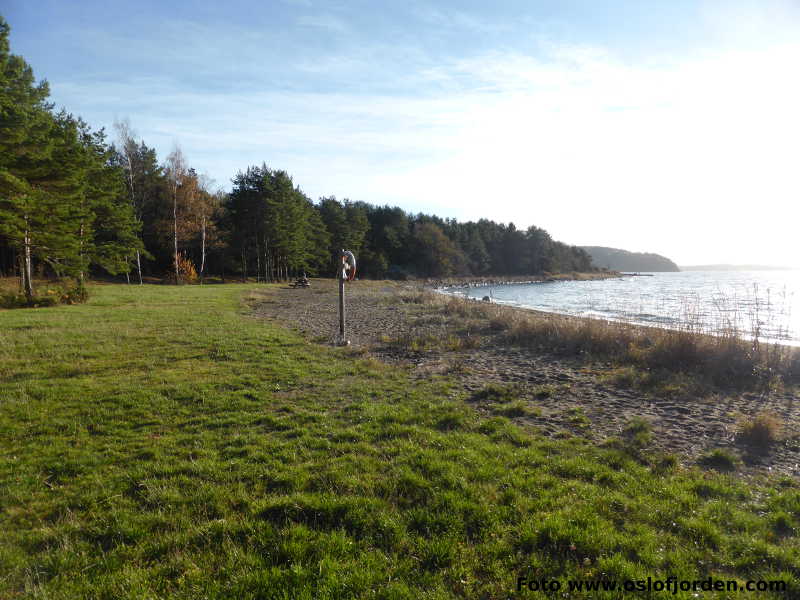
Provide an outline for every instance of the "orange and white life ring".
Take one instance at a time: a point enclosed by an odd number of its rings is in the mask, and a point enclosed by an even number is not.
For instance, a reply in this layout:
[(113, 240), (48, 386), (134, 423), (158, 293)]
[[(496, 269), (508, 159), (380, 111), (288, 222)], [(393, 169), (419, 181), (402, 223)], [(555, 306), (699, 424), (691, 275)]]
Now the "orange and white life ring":
[(353, 281), (355, 277), (356, 271), (356, 260), (354, 255), (351, 251), (347, 250), (342, 250), (341, 254), (343, 267), (343, 273), (348, 281)]

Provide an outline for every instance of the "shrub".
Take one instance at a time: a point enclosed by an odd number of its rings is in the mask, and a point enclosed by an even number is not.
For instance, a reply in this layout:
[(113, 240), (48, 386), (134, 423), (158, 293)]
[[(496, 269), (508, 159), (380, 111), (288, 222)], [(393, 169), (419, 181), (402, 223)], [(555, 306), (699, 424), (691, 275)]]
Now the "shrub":
[(82, 282), (73, 285), (61, 284), (46, 286), (45, 292), (33, 297), (30, 301), (23, 293), (7, 293), (0, 295), (0, 308), (12, 309), (15, 308), (35, 308), (55, 306), (59, 304), (74, 304), (83, 303), (88, 300), (88, 290)]
[(61, 294), (60, 302), (64, 304), (70, 304), (85, 303), (88, 299), (88, 291), (82, 280), (73, 287), (69, 288)]
[(748, 420), (748, 419), (741, 420), (738, 425), (737, 436), (738, 439), (751, 446), (759, 448), (767, 448), (779, 440), (781, 429), (781, 424), (777, 417), (770, 413), (761, 413)]
[[(191, 284), (195, 283), (199, 280), (197, 272), (191, 260), (180, 252), (177, 256), (178, 274), (179, 279), (178, 283), (186, 283)], [(169, 277), (174, 280), (175, 276), (174, 269), (175, 265), (173, 261), (173, 269)]]

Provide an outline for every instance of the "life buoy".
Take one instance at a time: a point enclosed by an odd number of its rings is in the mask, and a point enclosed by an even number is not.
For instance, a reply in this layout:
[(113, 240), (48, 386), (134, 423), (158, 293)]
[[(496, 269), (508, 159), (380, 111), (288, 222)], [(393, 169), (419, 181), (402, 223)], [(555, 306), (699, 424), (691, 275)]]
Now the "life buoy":
[(346, 279), (349, 281), (353, 281), (355, 277), (356, 271), (356, 260), (354, 255), (351, 251), (347, 250), (342, 250), (342, 257), (344, 273), (346, 274)]

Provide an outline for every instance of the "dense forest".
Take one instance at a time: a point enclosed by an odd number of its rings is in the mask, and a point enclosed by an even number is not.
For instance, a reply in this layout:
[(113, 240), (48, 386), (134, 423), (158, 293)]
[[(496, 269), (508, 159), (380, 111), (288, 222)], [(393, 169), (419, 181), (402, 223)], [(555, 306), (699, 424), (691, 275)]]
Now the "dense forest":
[(93, 129), (77, 116), (53, 110), (46, 81), (37, 82), (28, 63), (10, 52), (8, 25), (0, 16), (0, 276), (18, 276), (25, 297), (34, 298), (34, 279), (48, 276), (73, 278), (80, 283), (89, 275), (112, 275), (136, 284), (155, 278), (170, 282), (201, 282), (211, 276), (224, 279), (284, 280), (302, 272), (312, 275), (331, 275), (338, 249), (351, 249), (359, 258), (359, 276), (376, 278), (439, 277), (455, 275), (517, 275), (592, 270), (591, 257), (581, 249), (552, 240), (546, 231), (533, 226), (521, 231), (513, 225), (484, 220), (464, 223), (423, 214), (410, 214), (400, 208), (325, 197), (312, 201), (285, 171), (249, 165), (233, 178), (231, 192), (224, 192), (192, 168), (178, 146), (163, 160), (138, 136), (127, 121), (115, 123), (113, 137)]

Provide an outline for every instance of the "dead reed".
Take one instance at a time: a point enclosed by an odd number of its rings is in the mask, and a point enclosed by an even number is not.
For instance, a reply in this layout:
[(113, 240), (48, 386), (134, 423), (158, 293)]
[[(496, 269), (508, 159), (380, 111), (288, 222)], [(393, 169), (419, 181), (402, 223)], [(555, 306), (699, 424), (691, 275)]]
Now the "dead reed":
[(764, 339), (760, 326), (764, 321), (758, 314), (750, 315), (746, 321), (757, 324), (752, 331), (744, 331), (741, 325), (743, 320), (729, 310), (726, 314), (730, 320), (712, 330), (687, 308), (680, 328), (669, 329), (607, 320), (563, 316), (526, 310), (458, 297), (418, 292), (419, 302), (437, 303), (444, 313), (474, 322), (481, 319), (487, 334), (499, 335), (504, 342), (566, 356), (586, 356), (611, 360), (623, 365), (631, 365), (647, 371), (661, 371), (685, 373), (700, 377), (718, 387), (767, 390), (787, 384), (800, 383), (800, 353), (797, 349)]

